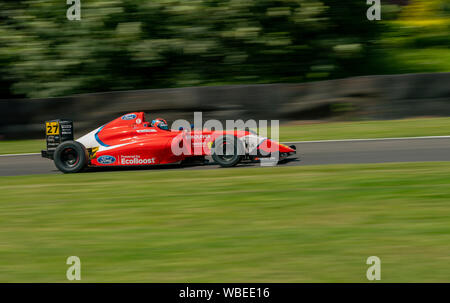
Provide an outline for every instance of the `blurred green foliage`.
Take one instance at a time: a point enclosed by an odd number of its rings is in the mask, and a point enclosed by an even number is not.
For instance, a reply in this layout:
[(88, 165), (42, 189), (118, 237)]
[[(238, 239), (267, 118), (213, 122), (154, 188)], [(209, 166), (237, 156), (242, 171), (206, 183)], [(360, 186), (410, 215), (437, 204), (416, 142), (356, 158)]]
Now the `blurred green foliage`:
[[(366, 19), (367, 1), (357, 0), (194, 0), (187, 1), (167, 0), (81, 0), (81, 21), (70, 21), (66, 19), (67, 3), (61, 0), (25, 0), (0, 3), (0, 97), (48, 97), (79, 93), (118, 90), (225, 84), (288, 82), (299, 82), (378, 73), (409, 71), (398, 62), (403, 60), (412, 64), (432, 57), (432, 53), (402, 53), (403, 49), (414, 47), (423, 51), (437, 47), (437, 52), (445, 51), (449, 42), (448, 6), (440, 5), (441, 0), (423, 1), (434, 5), (411, 5), (402, 10), (396, 5), (383, 6), (382, 17), (389, 20), (382, 22), (371, 22)], [(439, 26), (440, 32), (430, 32), (425, 24), (408, 24), (425, 10), (432, 17), (438, 11)], [(443, 64), (428, 65), (424, 70), (443, 69)], [(443, 57), (450, 59), (450, 54), (444, 52)]]
[(385, 28), (377, 47), (385, 53), (385, 59), (381, 65), (386, 73), (392, 73), (437, 72), (446, 72), (450, 71), (450, 2), (447, 0), (410, 0), (408, 5), (400, 9), (395, 10), (395, 18), (385, 21)]

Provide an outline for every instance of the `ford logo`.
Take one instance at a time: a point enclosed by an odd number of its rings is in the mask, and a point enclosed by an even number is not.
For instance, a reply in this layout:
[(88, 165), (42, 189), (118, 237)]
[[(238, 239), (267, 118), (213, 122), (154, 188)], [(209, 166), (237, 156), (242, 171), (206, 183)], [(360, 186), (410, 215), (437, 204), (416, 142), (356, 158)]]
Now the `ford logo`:
[(105, 156), (100, 156), (97, 160), (98, 163), (103, 164), (113, 164), (116, 160), (116, 158), (112, 156), (108, 155), (103, 155)]
[(123, 116), (122, 115), (122, 120), (132, 120), (136, 118), (136, 115), (134, 114), (128, 114)]

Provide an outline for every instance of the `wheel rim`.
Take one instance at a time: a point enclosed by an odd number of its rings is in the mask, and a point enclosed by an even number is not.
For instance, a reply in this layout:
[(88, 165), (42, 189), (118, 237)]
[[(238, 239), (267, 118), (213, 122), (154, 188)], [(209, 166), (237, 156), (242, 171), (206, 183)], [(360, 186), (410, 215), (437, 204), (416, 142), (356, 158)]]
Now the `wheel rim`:
[(63, 164), (67, 167), (73, 167), (77, 165), (80, 160), (79, 153), (72, 148), (65, 148), (61, 153), (61, 160)]
[(230, 162), (234, 159), (235, 155), (234, 146), (235, 145), (224, 142), (219, 146), (219, 150), (223, 153), (217, 155), (221, 160), (226, 162)]

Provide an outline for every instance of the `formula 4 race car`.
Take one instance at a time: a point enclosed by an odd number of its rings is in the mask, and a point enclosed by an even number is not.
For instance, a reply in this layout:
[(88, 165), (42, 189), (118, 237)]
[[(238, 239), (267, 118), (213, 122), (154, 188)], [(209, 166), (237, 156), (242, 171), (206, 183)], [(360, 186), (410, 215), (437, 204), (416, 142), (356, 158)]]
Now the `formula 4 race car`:
[(250, 131), (239, 130), (223, 131), (199, 130), (176, 130), (162, 129), (145, 120), (145, 115), (142, 111), (124, 115), (96, 129), (76, 140), (73, 140), (73, 121), (61, 120), (46, 121), (46, 133), (47, 149), (41, 152), (42, 157), (52, 159), (59, 170), (65, 173), (73, 173), (82, 171), (86, 167), (131, 166), (144, 166), (165, 164), (202, 163), (207, 163), (205, 157), (210, 156), (218, 164), (223, 167), (232, 167), (243, 161), (256, 161), (264, 159), (274, 159), (274, 154), (277, 162), (295, 154), (295, 146), (287, 146), (258, 135)]

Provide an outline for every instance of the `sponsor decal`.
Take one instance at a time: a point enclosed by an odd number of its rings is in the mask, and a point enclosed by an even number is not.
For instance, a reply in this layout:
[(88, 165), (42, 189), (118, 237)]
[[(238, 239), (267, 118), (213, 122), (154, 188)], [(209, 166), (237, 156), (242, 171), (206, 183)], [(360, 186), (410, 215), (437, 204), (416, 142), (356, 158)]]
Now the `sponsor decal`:
[(61, 134), (64, 135), (71, 135), (72, 133), (72, 125), (66, 125), (62, 124), (61, 126), (60, 124), (61, 130)]
[(125, 120), (132, 120), (136, 118), (137, 116), (134, 114), (129, 114), (122, 116), (122, 118), (120, 119)]
[(203, 140), (208, 139), (212, 136), (210, 135), (191, 135), (190, 134), (186, 135), (186, 138), (189, 139), (191, 138), (196, 139), (201, 139)]
[(133, 155), (129, 156), (121, 156), (121, 159), (120, 164), (125, 165), (147, 165), (156, 164), (156, 158), (142, 158), (138, 155)]
[(154, 129), (143, 129), (139, 130), (135, 130), (139, 133), (145, 133), (158, 132)]
[(99, 147), (93, 147), (95, 148), (88, 149), (89, 155), (89, 157), (91, 160), (95, 158), (96, 157), (96, 153), (99, 149)]
[(200, 148), (207, 144), (206, 141), (211, 138), (211, 135), (201, 135), (197, 134), (195, 135), (187, 134), (186, 136), (186, 140), (191, 141), (194, 148)]
[(192, 146), (195, 147), (202, 147), (203, 145), (203, 143), (201, 142), (196, 142), (192, 143)]
[(142, 122), (141, 119), (136, 119), (136, 124), (140, 124)]
[(97, 160), (98, 163), (102, 164), (106, 164), (106, 165), (115, 163), (116, 159), (115, 157), (108, 155), (102, 155), (104, 156), (100, 156)]

